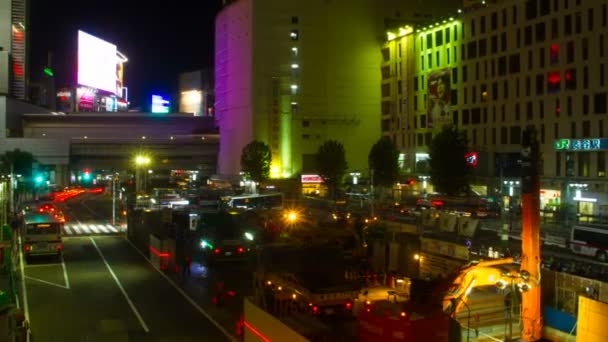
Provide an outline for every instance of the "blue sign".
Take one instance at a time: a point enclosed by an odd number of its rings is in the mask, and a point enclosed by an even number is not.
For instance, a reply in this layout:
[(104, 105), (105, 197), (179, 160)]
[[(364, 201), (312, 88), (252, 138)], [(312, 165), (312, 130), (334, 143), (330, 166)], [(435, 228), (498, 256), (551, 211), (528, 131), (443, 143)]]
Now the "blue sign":
[(152, 95), (152, 99), (151, 110), (152, 113), (169, 113), (170, 111), (170, 104), (169, 100), (166, 99), (159, 95)]
[(589, 138), (587, 139), (559, 139), (554, 142), (554, 146), (555, 150), (562, 151), (591, 151), (608, 150), (608, 138)]

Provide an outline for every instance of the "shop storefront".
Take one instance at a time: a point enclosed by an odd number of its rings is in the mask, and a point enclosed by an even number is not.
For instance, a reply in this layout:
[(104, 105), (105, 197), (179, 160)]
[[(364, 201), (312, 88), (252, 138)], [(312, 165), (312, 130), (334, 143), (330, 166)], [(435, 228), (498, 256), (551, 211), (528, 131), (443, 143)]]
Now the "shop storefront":
[(314, 174), (306, 174), (301, 176), (301, 181), (302, 195), (309, 196), (314, 196), (323, 197), (327, 196), (327, 186), (325, 185), (322, 177), (318, 175)]

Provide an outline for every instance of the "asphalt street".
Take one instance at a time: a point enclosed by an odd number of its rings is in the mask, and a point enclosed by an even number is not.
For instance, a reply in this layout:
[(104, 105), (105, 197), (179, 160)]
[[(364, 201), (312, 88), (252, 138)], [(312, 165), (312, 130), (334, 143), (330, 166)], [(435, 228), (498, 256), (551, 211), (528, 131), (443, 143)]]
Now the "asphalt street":
[[(63, 258), (53, 258), (35, 259), (22, 263), (25, 282), (21, 287), (20, 296), (29, 318), (33, 340), (38, 341), (185, 341), (228, 341), (233, 339), (232, 335), (204, 310), (207, 300), (181, 289), (173, 279), (159, 272), (121, 235), (102, 235), (90, 234), (89, 236), (65, 237)], [(92, 200), (86, 196), (79, 199), (72, 199), (67, 203), (69, 216), (68, 220), (77, 220), (84, 224), (108, 218), (107, 213), (97, 213), (88, 202), (103, 202), (101, 196)], [(194, 280), (190, 287), (198, 285)]]

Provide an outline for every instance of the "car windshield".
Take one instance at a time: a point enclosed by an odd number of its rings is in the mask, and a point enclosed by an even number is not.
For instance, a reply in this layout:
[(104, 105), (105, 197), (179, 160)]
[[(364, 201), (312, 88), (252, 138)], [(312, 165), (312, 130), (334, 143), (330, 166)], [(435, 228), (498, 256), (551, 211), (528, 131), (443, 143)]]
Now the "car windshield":
[(26, 231), (27, 235), (32, 235), (53, 234), (59, 234), (60, 230), (60, 227), (58, 223), (50, 222), (48, 223), (39, 223), (27, 224)]
[(241, 215), (235, 215), (222, 211), (222, 212), (207, 214), (203, 215), (201, 223), (202, 233), (206, 236), (216, 239), (237, 239), (242, 238), (244, 232)]

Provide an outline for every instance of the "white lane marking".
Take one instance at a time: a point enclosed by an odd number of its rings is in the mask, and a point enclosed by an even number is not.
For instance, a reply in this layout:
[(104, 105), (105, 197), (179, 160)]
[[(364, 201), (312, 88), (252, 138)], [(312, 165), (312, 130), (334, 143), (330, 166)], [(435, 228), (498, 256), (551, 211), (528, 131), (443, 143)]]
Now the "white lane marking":
[(66, 235), (72, 235), (72, 232), (69, 226), (68, 225), (64, 225), (64, 231)]
[(49, 285), (57, 287), (64, 289), (70, 289), (66, 287), (66, 286), (48, 281), (33, 277), (29, 276), (25, 276), (25, 280), (26, 279), (38, 282)]
[(109, 224), (106, 224), (106, 227), (112, 231), (112, 232), (117, 233), (119, 232), (115, 227)]
[(104, 233), (108, 233), (110, 232), (104, 225), (100, 224), (96, 226)]
[(50, 264), (38, 264), (26, 265), (25, 268), (30, 268), (45, 267), (58, 266), (58, 264), (56, 263), (52, 263)]
[(189, 303), (223, 333), (230, 341), (235, 342), (237, 341), (232, 334), (231, 334), (215, 320), (203, 309), (190, 297), (164, 273), (149, 261), (144, 254), (127, 239), (124, 239), (130, 244), (132, 248), (136, 251), (164, 278), (175, 288), (177, 292), (181, 294)]
[(92, 233), (91, 232), (88, 227), (84, 224), (80, 223), (80, 228), (84, 233), (88, 234)]
[(132, 310), (135, 315), (138, 319), (142, 327), (147, 334), (149, 331), (148, 327), (137, 309), (124, 288), (115, 274), (96, 243), (93, 237), (89, 237), (92, 243), (96, 249), (102, 260), (115, 281)]
[(89, 224), (88, 227), (88, 228), (94, 232), (94, 233), (99, 234), (100, 232), (97, 227), (93, 224)]
[(70, 285), (65, 262), (63, 255), (62, 253), (61, 258), (61, 264), (63, 269), (63, 273), (65, 282), (65, 287), (68, 289), (70, 289)]
[(24, 311), (25, 321), (29, 323), (30, 328), (31, 330), (31, 323), (29, 317), (29, 309), (27, 291), (25, 281), (24, 262), (21, 236), (19, 236), (19, 245), (18, 243), (19, 249), (20, 268), (21, 278), (21, 283), (23, 298), (23, 307)]

